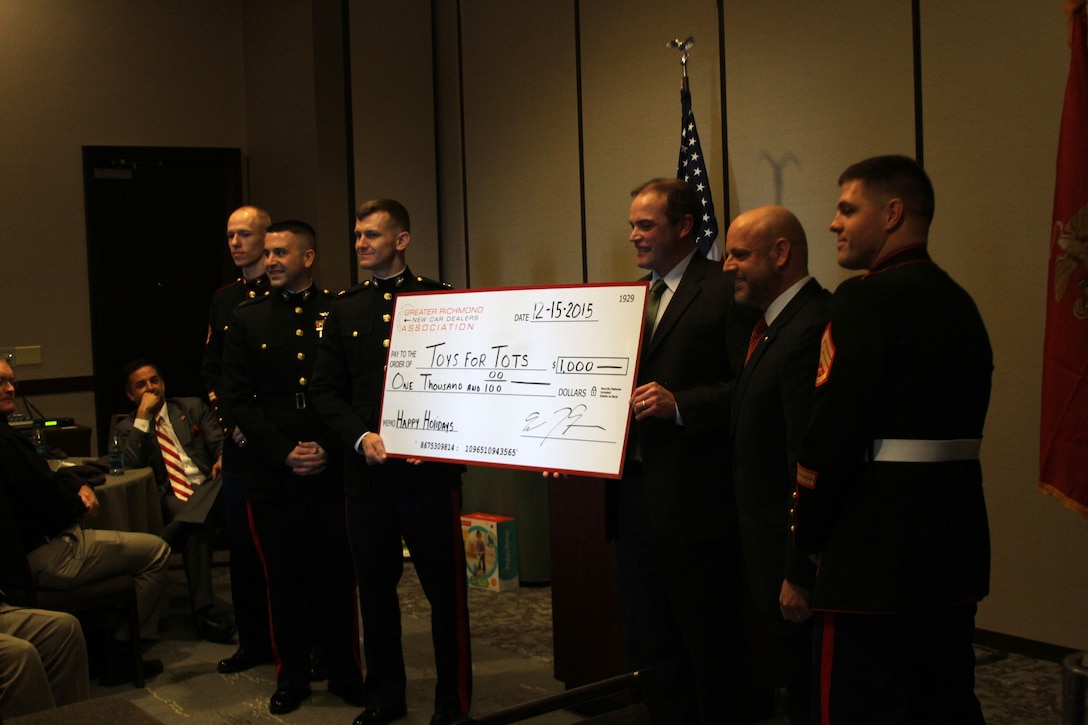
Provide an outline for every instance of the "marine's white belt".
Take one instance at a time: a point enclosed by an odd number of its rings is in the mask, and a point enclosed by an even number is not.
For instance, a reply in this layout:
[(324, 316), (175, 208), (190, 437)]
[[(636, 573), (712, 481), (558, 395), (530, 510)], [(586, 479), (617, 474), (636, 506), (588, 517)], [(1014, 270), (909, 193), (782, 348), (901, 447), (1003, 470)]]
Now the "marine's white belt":
[(876, 462), (903, 462), (926, 463), (972, 460), (978, 460), (981, 444), (981, 438), (970, 439), (949, 439), (933, 440), (911, 439), (878, 439), (873, 441), (872, 460)]

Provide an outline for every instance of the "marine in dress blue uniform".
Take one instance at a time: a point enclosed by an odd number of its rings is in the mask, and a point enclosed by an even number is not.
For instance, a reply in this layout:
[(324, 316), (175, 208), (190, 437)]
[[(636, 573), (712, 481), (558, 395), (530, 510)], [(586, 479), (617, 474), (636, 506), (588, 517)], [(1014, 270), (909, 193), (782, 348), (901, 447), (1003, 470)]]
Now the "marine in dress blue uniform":
[(990, 394), (992, 353), (984, 324), (971, 297), (932, 261), (925, 246), (933, 210), (932, 185), (917, 163), (904, 157), (876, 157), (850, 166), (840, 179), (842, 192), (831, 230), (837, 234), (839, 265), (869, 272), (844, 282), (834, 295), (822, 341), (809, 429), (802, 443), (792, 527), (795, 547), (819, 562), (811, 605), (816, 613), (816, 660), (820, 662), (817, 723), (983, 723), (980, 707), (973, 691), (974, 661), (972, 641), (976, 603), (989, 592), (989, 536), (978, 453)]
[[(273, 288), (270, 294), (238, 306), (228, 330), (224, 347), (222, 396), (244, 434), (249, 454), (243, 480), (255, 544), (263, 562), (268, 583), (272, 643), (277, 665), (277, 690), (269, 704), (273, 713), (289, 712), (310, 694), (310, 644), (323, 647), (329, 674), (329, 690), (351, 704), (365, 703), (359, 659), (354, 580), (346, 534), (340, 466), (335, 439), (310, 403), (310, 385), (317, 348), (332, 297), (312, 284), (308, 265), (298, 270), (297, 253), (306, 246), (298, 240), (312, 239), (312, 233), (297, 232), (293, 222), (270, 225), (265, 241), (268, 274)], [(312, 265), (312, 246), (308, 258)]]
[[(406, 673), (401, 643), (400, 613), (396, 588), (403, 570), (402, 535), (431, 607), (431, 626), (437, 673), (433, 724), (451, 722), (469, 711), (472, 688), (465, 555), (460, 523), (462, 466), (430, 462), (413, 465), (403, 459), (385, 458), (377, 431), (395, 296), (400, 292), (446, 290), (448, 285), (414, 275), (404, 264), (404, 248), (408, 242), (407, 212), (398, 202), (379, 200), (361, 205), (356, 226), (356, 250), (361, 265), (376, 275), (341, 295), (333, 304), (324, 329), (313, 385), (314, 402), (326, 422), (339, 437), (343, 452), (348, 525), (359, 583), (369, 704), (355, 723), (377, 725), (405, 716)], [(395, 272), (385, 279), (377, 275), (388, 270)]]
[(233, 439), (235, 424), (227, 406), (219, 399), (224, 341), (234, 309), (243, 302), (267, 295), (270, 284), (264, 270), (264, 235), (270, 221), (266, 211), (246, 205), (234, 211), (228, 219), (226, 236), (229, 250), (240, 273), (236, 280), (214, 292), (209, 311), (209, 331), (201, 367), (201, 374), (212, 410), (225, 434), (222, 456), (222, 497), (229, 538), (231, 595), (238, 635), (238, 650), (218, 663), (218, 670), (223, 673), (237, 672), (273, 660), (269, 631), (267, 585), (249, 526), (248, 512), (242, 482), (246, 453)]

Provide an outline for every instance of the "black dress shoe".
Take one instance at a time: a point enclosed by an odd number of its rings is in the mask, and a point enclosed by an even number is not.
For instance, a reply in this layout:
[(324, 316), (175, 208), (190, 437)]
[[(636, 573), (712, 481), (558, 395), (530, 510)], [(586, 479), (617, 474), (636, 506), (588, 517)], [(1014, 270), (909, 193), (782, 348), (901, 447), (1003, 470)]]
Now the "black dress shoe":
[(269, 712), (272, 714), (285, 714), (298, 709), (302, 702), (311, 696), (311, 688), (308, 686), (294, 687), (287, 686), (278, 688), (270, 699), (269, 706)]
[(398, 708), (391, 709), (387, 708), (372, 707), (368, 706), (353, 720), (353, 725), (384, 725), (400, 719), (406, 717), (407, 713), (406, 706), (403, 705)]
[(446, 710), (436, 710), (430, 721), (430, 725), (455, 725), (467, 721), (466, 715), (451, 712)]
[(273, 660), (272, 655), (260, 655), (251, 653), (243, 648), (239, 647), (237, 651), (231, 656), (220, 661), (217, 666), (217, 672), (225, 674), (240, 672), (254, 667), (272, 662)]
[(358, 707), (365, 707), (368, 702), (368, 693), (365, 685), (361, 682), (346, 684), (341, 684), (330, 680), (327, 688), (329, 693), (338, 697), (343, 700), (346, 704)]
[(199, 637), (204, 640), (216, 643), (229, 644), (233, 642), (236, 627), (231, 624), (218, 621), (206, 615), (198, 614), (196, 617), (196, 629)]

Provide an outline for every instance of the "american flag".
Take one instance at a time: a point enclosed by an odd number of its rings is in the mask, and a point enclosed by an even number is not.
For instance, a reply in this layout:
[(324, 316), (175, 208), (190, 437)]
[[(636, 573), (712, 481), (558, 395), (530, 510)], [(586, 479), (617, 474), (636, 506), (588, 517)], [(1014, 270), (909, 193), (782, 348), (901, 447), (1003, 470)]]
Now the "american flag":
[(702, 228), (697, 244), (701, 252), (711, 260), (721, 260), (720, 248), (715, 244), (718, 234), (718, 227), (707, 170), (696, 126), (695, 118), (692, 108), (690, 90), (681, 89), (682, 113), (681, 135), (677, 174), (677, 178), (682, 178), (697, 192), (703, 207)]

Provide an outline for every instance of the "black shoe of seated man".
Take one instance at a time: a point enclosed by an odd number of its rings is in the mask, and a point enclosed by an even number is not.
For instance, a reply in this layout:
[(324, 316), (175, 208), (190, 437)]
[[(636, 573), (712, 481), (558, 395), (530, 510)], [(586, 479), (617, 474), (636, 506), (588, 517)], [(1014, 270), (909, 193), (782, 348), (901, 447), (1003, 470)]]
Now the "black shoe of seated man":
[(310, 682), (316, 682), (323, 681), (328, 678), (328, 671), (325, 662), (323, 652), (319, 649), (311, 649), (310, 662)]
[(468, 719), (466, 715), (455, 713), (445, 710), (436, 710), (430, 721), (430, 725), (455, 725), (466, 722)]
[(269, 706), (269, 712), (272, 714), (285, 714), (298, 709), (303, 701), (311, 696), (311, 688), (308, 686), (291, 687), (287, 686), (278, 688), (270, 699)]
[(208, 614), (202, 612), (195, 615), (197, 635), (203, 640), (215, 643), (226, 644), (233, 643), (236, 627), (232, 624), (217, 620)]
[(244, 671), (260, 665), (271, 663), (274, 658), (269, 654), (264, 655), (253, 653), (241, 647), (232, 655), (218, 662), (217, 667), (218, 672), (224, 674), (229, 674)]
[(384, 725), (406, 717), (407, 713), (406, 705), (402, 705), (397, 708), (385, 708), (369, 706), (364, 709), (353, 721), (353, 725)]
[(345, 684), (338, 683), (330, 680), (327, 688), (329, 693), (338, 697), (343, 700), (346, 704), (358, 707), (365, 707), (368, 703), (369, 697), (365, 684), (360, 682)]
[[(130, 653), (122, 659), (112, 659), (108, 661), (99, 677), (99, 685), (105, 687), (118, 685), (135, 681), (135, 666)], [(160, 674), (164, 671), (163, 663), (157, 659), (141, 660), (144, 680), (150, 679)]]

